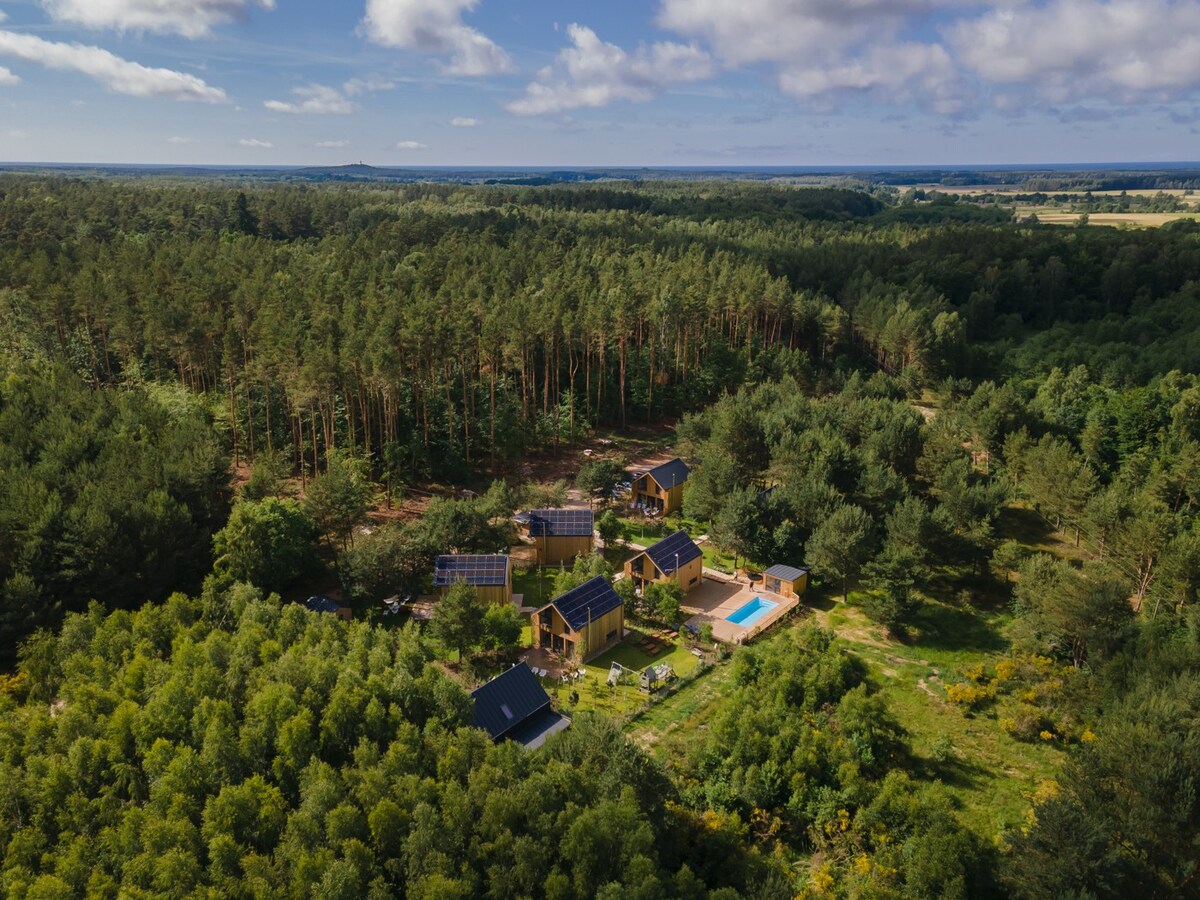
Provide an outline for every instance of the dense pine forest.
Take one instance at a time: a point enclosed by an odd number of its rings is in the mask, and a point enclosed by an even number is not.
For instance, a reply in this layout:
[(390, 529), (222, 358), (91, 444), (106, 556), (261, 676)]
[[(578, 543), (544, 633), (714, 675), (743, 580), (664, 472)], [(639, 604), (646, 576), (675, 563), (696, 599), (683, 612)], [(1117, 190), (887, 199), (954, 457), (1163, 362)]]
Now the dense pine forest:
[[(1200, 228), (1190, 221), (1144, 230), (1020, 222), (989, 198), (723, 182), (514, 186), (134, 182), (25, 175), (0, 176), (0, 884), (7, 896), (498, 897), (1200, 897)], [(573, 726), (532, 754), (472, 728), (469, 689), (515, 659), (523, 622), (448, 595), (428, 624), (361, 615), (348, 624), (297, 605), (313, 585), (334, 585), (359, 614), (393, 594), (426, 592), (436, 553), (507, 551), (514, 510), (565, 503), (564, 462), (602, 506), (627, 461), (579, 454), (650, 434), (693, 464), (679, 525), (705, 535), (735, 569), (786, 560), (813, 566), (805, 613), (729, 654), (643, 715), (609, 715), (565, 694)], [(556, 577), (562, 591), (613, 566), (599, 555)], [(607, 544), (624, 528), (610, 509), (598, 523)], [(394, 516), (406, 493), (429, 501)], [(626, 594), (630, 617), (657, 616)]]

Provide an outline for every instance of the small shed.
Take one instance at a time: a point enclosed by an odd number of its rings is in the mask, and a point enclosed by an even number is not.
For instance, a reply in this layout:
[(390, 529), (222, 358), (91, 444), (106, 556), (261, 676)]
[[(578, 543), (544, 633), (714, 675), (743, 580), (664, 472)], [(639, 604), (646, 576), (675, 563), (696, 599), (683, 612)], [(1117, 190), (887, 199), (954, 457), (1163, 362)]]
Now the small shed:
[(305, 607), (313, 612), (329, 614), (334, 615), (345, 621), (350, 621), (353, 617), (353, 611), (334, 598), (327, 595), (320, 594), (311, 596), (304, 602)]
[(681, 459), (677, 458), (635, 476), (631, 486), (632, 502), (657, 510), (665, 515), (682, 508), (683, 488), (690, 474), (690, 469)]
[(631, 578), (636, 587), (642, 588), (649, 583), (676, 581), (685, 593), (699, 586), (702, 580), (703, 562), (702, 551), (686, 532), (681, 530), (665, 538), (628, 560), (624, 568), (627, 577)]
[(795, 567), (779, 564), (770, 567), (763, 573), (764, 585), (766, 590), (788, 598), (800, 598), (805, 592), (807, 587), (809, 567)]
[(557, 565), (591, 553), (594, 546), (594, 512), (589, 509), (536, 509), (528, 512), (527, 531), (537, 550), (537, 557), (539, 565)]
[(624, 604), (606, 577), (596, 576), (583, 584), (553, 599), (550, 603), (530, 614), (535, 645), (581, 663), (619, 641), (624, 633)]
[(473, 724), (489, 733), (493, 741), (512, 740), (530, 749), (539, 748), (549, 736), (568, 727), (570, 720), (551, 709), (551, 700), (534, 673), (525, 664), (517, 664), (473, 691), (471, 695), (474, 706)]
[(438, 556), (435, 561), (434, 586), (442, 595), (456, 582), (463, 582), (473, 587), (481, 602), (498, 605), (511, 602), (512, 596), (511, 562), (507, 555), (456, 554)]

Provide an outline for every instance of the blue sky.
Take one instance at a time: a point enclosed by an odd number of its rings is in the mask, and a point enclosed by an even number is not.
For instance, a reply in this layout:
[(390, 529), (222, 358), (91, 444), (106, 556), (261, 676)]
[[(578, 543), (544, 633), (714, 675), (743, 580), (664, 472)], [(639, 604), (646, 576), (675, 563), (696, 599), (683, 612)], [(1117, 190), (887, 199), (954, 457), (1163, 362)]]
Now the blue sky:
[(0, 161), (241, 164), (518, 165), (873, 165), (1196, 160), (1200, 103), (1200, 0), (591, 0), (0, 0)]

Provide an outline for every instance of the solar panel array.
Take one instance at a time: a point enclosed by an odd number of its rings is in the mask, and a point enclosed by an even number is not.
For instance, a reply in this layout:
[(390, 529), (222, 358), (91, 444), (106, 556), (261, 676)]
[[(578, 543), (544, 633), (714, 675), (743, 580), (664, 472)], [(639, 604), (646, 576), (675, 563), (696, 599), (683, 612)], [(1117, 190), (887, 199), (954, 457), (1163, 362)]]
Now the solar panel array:
[(524, 663), (515, 666), (473, 691), (471, 695), (474, 701), (474, 725), (484, 729), (496, 740), (542, 709), (550, 706), (550, 699), (533, 672)]
[(503, 555), (443, 555), (436, 558), (434, 581), (435, 587), (447, 587), (459, 581), (475, 586), (502, 586), (508, 583), (508, 557)]
[(594, 529), (594, 515), (591, 510), (579, 509), (540, 509), (530, 511), (529, 530), (530, 537), (554, 536), (558, 537), (569, 536), (592, 536)]
[(622, 605), (622, 601), (610, 582), (604, 576), (596, 576), (583, 584), (554, 599), (552, 604), (564, 618), (572, 630), (577, 631), (614, 609)]
[(702, 557), (702, 552), (686, 532), (681, 530), (663, 539), (647, 549), (646, 553), (658, 568), (665, 574), (672, 574), (679, 568), (697, 558)]

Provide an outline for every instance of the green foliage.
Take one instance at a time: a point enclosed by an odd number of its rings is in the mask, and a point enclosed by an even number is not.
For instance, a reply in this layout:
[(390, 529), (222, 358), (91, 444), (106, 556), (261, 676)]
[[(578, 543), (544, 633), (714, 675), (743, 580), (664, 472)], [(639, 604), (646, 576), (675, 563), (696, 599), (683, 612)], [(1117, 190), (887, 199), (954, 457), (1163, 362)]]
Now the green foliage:
[(528, 620), (520, 615), (512, 604), (492, 604), (485, 610), (482, 621), (481, 645), (487, 650), (504, 650), (514, 648), (520, 644), (523, 629)]
[(432, 623), (432, 634), (448, 647), (457, 650), (460, 661), (465, 651), (477, 647), (484, 638), (484, 628), (485, 606), (477, 597), (475, 589), (464, 582), (456, 582), (445, 593), (436, 606)]
[(682, 588), (674, 581), (649, 583), (645, 588), (641, 606), (651, 615), (663, 623), (669, 625), (678, 625), (681, 620), (681, 604), (684, 596)]
[(279, 591), (315, 571), (320, 566), (315, 551), (317, 529), (295, 500), (269, 498), (258, 502), (243, 499), (234, 506), (228, 522), (213, 538), (216, 571), (234, 580), (249, 583), (269, 591)]
[(619, 460), (603, 458), (587, 461), (581, 466), (576, 477), (576, 486), (588, 496), (608, 499), (617, 484), (629, 479), (629, 472)]
[(343, 549), (351, 542), (354, 528), (365, 519), (371, 495), (362, 466), (353, 459), (336, 454), (331, 454), (326, 471), (314, 477), (308, 485), (304, 499), (304, 510), (316, 526), (320, 534)]
[(613, 510), (609, 509), (604, 512), (596, 522), (596, 529), (605, 547), (618, 545), (623, 533), (623, 525)]
[(197, 588), (211, 563), (212, 534), (227, 516), (227, 462), (211, 419), (200, 400), (180, 388), (135, 386), (97, 392), (64, 369), (21, 367), (0, 379), (0, 616), (0, 653), (8, 655), (36, 627), (55, 624), (63, 610), (81, 610), (94, 597), (113, 608), (139, 605), (147, 599), (162, 599), (179, 587)]
[[(252, 596), (224, 604), (239, 611), (228, 630), (207, 624), (200, 603), (178, 596), (164, 604), (108, 615), (98, 606), (68, 618), (58, 638), (45, 634), (23, 657), (31, 684), (29, 700), (0, 705), (0, 743), (4, 761), (3, 800), (11, 811), (0, 823), (2, 883), (28, 897), (217, 895), (224, 896), (541, 896), (548, 885), (561, 885), (569, 897), (632, 896), (650, 884), (656, 897), (688, 883), (695, 898), (722, 887), (752, 897), (770, 880), (774, 865), (740, 841), (734, 826), (714, 828), (670, 802), (674, 791), (662, 770), (606, 720), (577, 715), (570, 729), (535, 756), (512, 744), (495, 746), (483, 732), (470, 728), (471, 704), (464, 690), (432, 665), (418, 631), (351, 624)], [(721, 846), (719, 867), (705, 857)]]
[(808, 562), (819, 572), (841, 580), (844, 596), (848, 596), (848, 583), (870, 556), (873, 534), (873, 525), (867, 513), (860, 508), (852, 505), (844, 505), (837, 509), (815, 529), (807, 545)]
[(393, 524), (383, 526), (372, 532), (358, 537), (352, 546), (338, 556), (338, 571), (346, 595), (357, 602), (374, 603), (393, 596), (415, 593), (429, 576), (437, 550), (427, 545), (420, 526)]
[(554, 596), (558, 596), (569, 591), (598, 576), (611, 580), (613, 576), (613, 570), (602, 554), (595, 553), (576, 557), (570, 569), (564, 569), (557, 574), (554, 580), (553, 592)]

